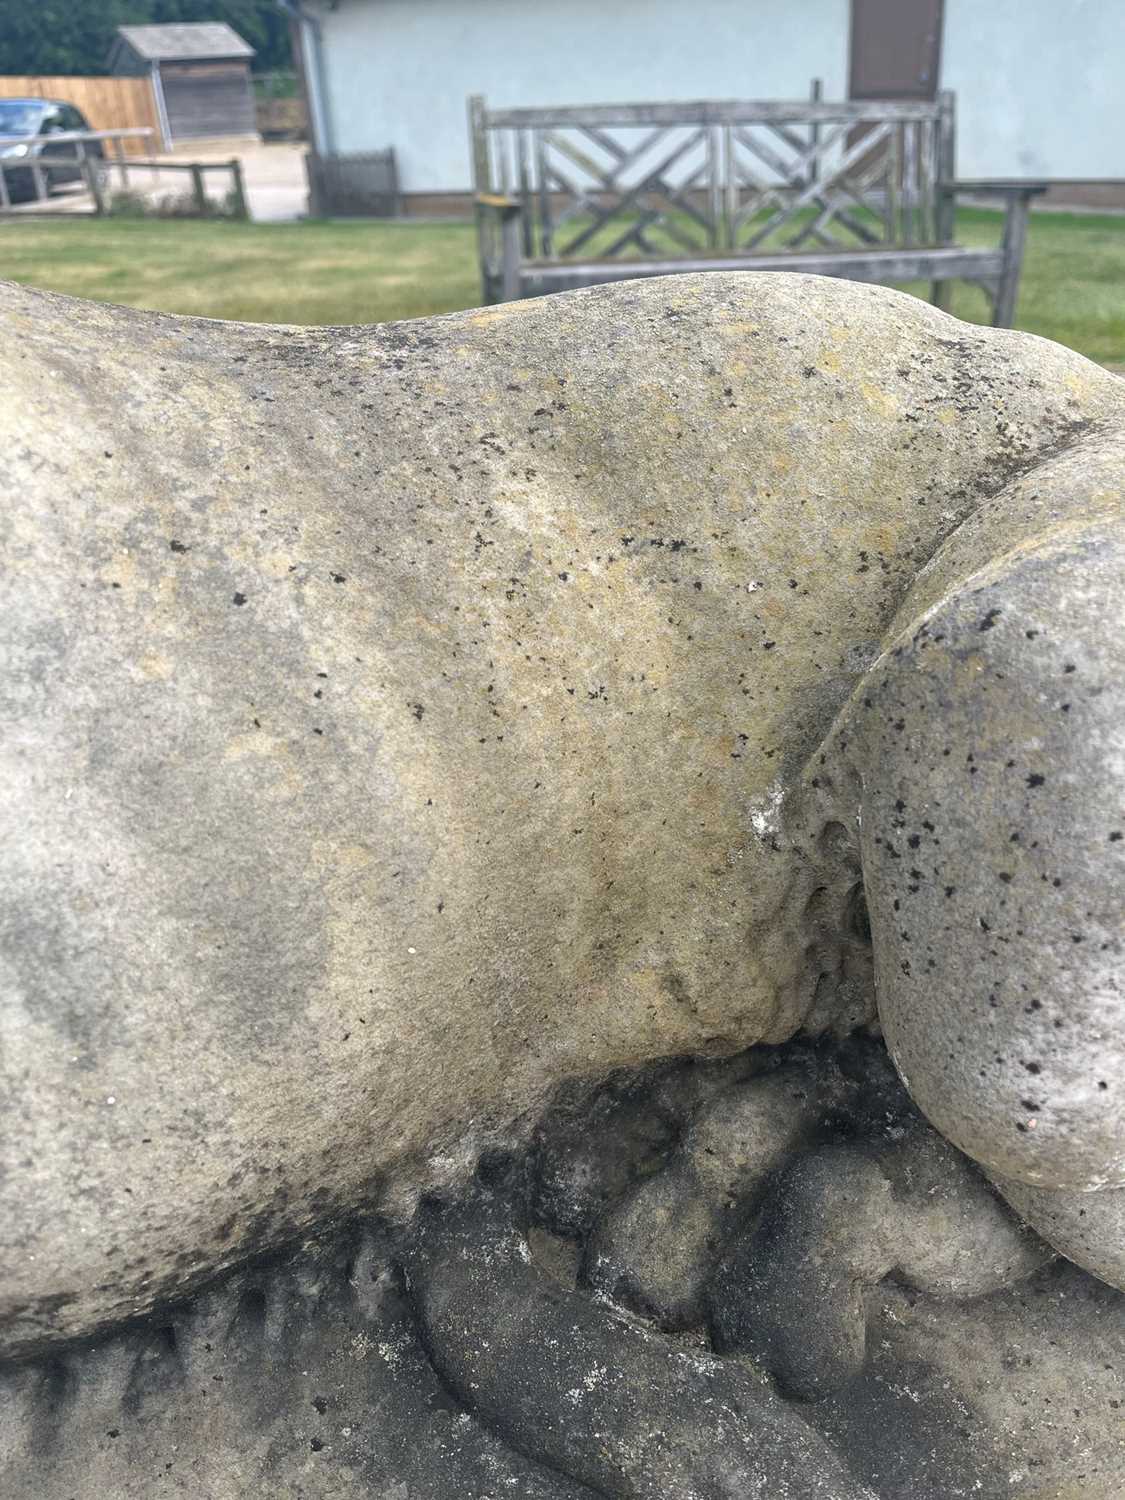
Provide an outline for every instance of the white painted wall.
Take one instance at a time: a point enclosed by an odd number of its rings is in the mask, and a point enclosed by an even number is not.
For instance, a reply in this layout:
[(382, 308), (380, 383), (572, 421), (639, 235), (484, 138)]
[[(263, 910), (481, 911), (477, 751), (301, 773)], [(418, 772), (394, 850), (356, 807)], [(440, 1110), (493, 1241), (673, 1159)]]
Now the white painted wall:
[[(823, 78), (827, 99), (846, 97), (850, 0), (337, 0), (311, 0), (322, 17), (325, 77), (338, 151), (395, 147), (404, 191), (464, 191), (470, 182), (464, 102), (470, 93), (484, 93), (493, 106), (713, 98), (804, 98), (814, 75)], [(946, 0), (942, 85), (958, 92), (958, 175), (1125, 179), (1125, 0)]]
[(849, 0), (511, 0), (340, 0), (336, 10), (321, 9), (326, 80), (338, 152), (396, 147), (401, 187), (407, 192), (468, 190), (470, 179), (465, 100), (470, 93), (484, 93), (493, 107), (729, 97), (806, 98), (812, 77), (822, 77), (827, 98), (843, 98), (847, 87)]
[(1085, 179), (1096, 178), (1125, 179), (1125, 0), (946, 0), (942, 85), (958, 92), (958, 174), (970, 178), (1005, 176)]

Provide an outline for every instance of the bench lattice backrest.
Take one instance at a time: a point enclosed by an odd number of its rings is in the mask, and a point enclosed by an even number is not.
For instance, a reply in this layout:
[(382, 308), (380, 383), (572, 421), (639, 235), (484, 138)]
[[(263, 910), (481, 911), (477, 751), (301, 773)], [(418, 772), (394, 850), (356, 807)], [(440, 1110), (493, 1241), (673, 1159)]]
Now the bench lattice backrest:
[(476, 191), (519, 199), (523, 255), (531, 261), (813, 249), (823, 250), (930, 245), (942, 242), (941, 181), (951, 173), (953, 98), (944, 94), (937, 102), (705, 102), (489, 110), (481, 97), (469, 101)]

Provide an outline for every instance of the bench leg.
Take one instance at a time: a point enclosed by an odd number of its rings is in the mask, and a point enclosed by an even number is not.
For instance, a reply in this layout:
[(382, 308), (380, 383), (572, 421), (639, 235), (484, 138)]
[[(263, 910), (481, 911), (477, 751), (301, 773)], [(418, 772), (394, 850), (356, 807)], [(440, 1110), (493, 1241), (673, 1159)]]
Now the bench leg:
[(931, 283), (931, 304), (943, 311), (950, 312), (952, 300), (952, 282), (945, 280), (936, 280)]
[(1003, 236), (1004, 268), (997, 283), (993, 313), (993, 327), (1013, 327), (1030, 204), (1029, 196), (1020, 194), (1009, 201)]
[(505, 301), (518, 300), (521, 294), (520, 264), (521, 260), (521, 216), (518, 209), (508, 208), (503, 213), (501, 228), (502, 252), (501, 289), (500, 300)]

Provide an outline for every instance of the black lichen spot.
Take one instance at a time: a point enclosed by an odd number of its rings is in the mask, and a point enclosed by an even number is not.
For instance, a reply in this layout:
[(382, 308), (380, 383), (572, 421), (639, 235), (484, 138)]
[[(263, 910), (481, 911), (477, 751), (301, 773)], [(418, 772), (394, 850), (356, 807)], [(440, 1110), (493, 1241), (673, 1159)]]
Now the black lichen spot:
[(425, 711), (424, 706), (420, 703), (414, 703), (409, 705), (412, 715), (418, 722), (422, 721)]
[(333, 582), (340, 584), (346, 583), (346, 575), (333, 572), (330, 576)]
[(317, 1438), (312, 1438), (310, 1441), (310, 1449), (314, 1452), (319, 1452), (323, 1450), (324, 1446), (323, 1441)]
[(1041, 1065), (1036, 1062), (1024, 1062), (1023, 1065), (1026, 1071), (1035, 1077), (1041, 1073)]
[(235, 592), (232, 601), (235, 606), (243, 606), (247, 601), (247, 596), (240, 592)]
[(189, 551), (189, 547), (176, 539), (171, 539), (169, 543), (170, 550), (174, 553), (181, 554), (185, 553)]
[(987, 612), (978, 625), (978, 631), (983, 632), (992, 629), (996, 621), (1002, 613), (1001, 609), (997, 608), (992, 608)]
[(1029, 788), (1037, 788), (1044, 785), (1046, 778), (1043, 774), (1037, 773), (1030, 773), (1026, 779), (1026, 783)]
[(1118, 830), (1114, 830), (1109, 833), (1108, 837), (1108, 841), (1112, 843), (1121, 841), (1123, 837), (1122, 831)]
[(321, 1396), (313, 1397), (312, 1405), (318, 1414), (323, 1415), (326, 1413), (328, 1405), (327, 1400)]

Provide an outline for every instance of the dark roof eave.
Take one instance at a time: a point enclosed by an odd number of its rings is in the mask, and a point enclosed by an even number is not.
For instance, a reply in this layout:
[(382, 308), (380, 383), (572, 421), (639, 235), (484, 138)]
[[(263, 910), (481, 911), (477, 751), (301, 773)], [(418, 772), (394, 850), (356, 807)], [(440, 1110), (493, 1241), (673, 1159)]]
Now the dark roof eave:
[(163, 55), (159, 57), (143, 57), (142, 60), (154, 65), (160, 65), (166, 63), (191, 62), (202, 62), (206, 63), (226, 61), (233, 61), (249, 63), (256, 52), (248, 54), (244, 53), (223, 55), (219, 54), (203, 56), (196, 54), (172, 55)]

